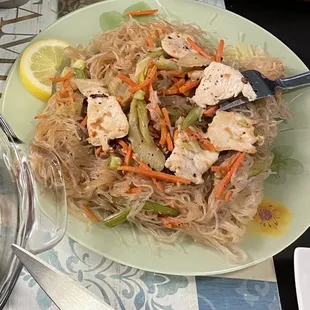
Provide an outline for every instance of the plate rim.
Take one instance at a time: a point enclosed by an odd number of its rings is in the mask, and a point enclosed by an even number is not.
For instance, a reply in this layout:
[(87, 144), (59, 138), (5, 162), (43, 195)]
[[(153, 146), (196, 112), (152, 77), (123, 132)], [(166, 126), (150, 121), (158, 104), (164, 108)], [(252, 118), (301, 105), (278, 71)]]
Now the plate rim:
[[(151, 272), (159, 272), (164, 274), (186, 276), (205, 276), (225, 274), (242, 270), (258, 264), (266, 260), (271, 258), (289, 246), (299, 238), (310, 226), (310, 221), (308, 225), (298, 233), (296, 239), (292, 240), (282, 249), (277, 250), (260, 259), (228, 268), (215, 271), (205, 272), (164, 272), (156, 270), (156, 267), (152, 269), (139, 266), (132, 263), (129, 263), (122, 261), (121, 257), (117, 258), (112, 257), (108, 254), (96, 249), (82, 241), (69, 231), (69, 222), (66, 234), (72, 239), (86, 248), (115, 262), (139, 269)], [(225, 8), (218, 7), (214, 5), (193, 0), (180, 0), (189, 5), (195, 3), (195, 5), (203, 7), (204, 9), (210, 7), (214, 10), (233, 16), (235, 19), (239, 19), (251, 24), (256, 27), (266, 35), (267, 35), (283, 47), (286, 48), (305, 70), (309, 70), (305, 64), (293, 50), (273, 34), (261, 26), (248, 19)], [(91, 4), (78, 9), (67, 14), (58, 19), (50, 25), (46, 27), (39, 33), (27, 44), (23, 50), (28, 46), (37, 40), (38, 35), (42, 34), (52, 28), (57, 24), (62, 22), (67, 19), (76, 14), (80, 14), (84, 11), (91, 10), (95, 7), (105, 7), (107, 3), (119, 2), (122, 0), (106, 0), (104, 1)], [(11, 67), (3, 88), (2, 97), (0, 101), (1, 113), (3, 112), (4, 106), (4, 102), (6, 101), (8, 85), (13, 77), (13, 72), (18, 69), (17, 67), (23, 51), (22, 51)], [(159, 7), (170, 0), (156, 0)], [(78, 218), (73, 219), (81, 222)], [(105, 12), (103, 9), (101, 13)]]

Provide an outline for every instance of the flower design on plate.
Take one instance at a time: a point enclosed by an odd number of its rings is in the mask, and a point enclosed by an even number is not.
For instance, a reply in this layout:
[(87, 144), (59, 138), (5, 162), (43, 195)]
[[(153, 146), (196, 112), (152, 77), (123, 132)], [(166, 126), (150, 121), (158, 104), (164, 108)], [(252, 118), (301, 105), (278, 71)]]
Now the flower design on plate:
[(285, 145), (281, 146), (277, 146), (273, 148), (272, 153), (274, 154), (274, 158), (271, 167), (272, 174), (270, 176), (267, 180), (267, 182), (279, 185), (285, 183), (287, 179), (287, 174), (295, 175), (299, 175), (303, 174), (304, 170), (302, 163), (295, 159), (290, 157), (293, 155), (294, 151), (293, 147)]
[(249, 226), (249, 232), (254, 234), (272, 236), (277, 236), (281, 235), (286, 232), (289, 225), (291, 221), (292, 215), (291, 211), (285, 206), (281, 203), (276, 201), (265, 199), (259, 206), (257, 212)]

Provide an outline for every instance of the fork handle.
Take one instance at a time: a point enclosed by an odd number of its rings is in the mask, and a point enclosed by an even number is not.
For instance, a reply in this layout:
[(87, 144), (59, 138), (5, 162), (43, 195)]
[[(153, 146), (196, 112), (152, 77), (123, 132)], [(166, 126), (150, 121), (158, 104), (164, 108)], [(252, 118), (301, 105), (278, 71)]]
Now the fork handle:
[(285, 90), (286, 89), (293, 89), (302, 86), (310, 84), (310, 71), (290, 77), (286, 78), (280, 79), (275, 80), (276, 85), (281, 88)]

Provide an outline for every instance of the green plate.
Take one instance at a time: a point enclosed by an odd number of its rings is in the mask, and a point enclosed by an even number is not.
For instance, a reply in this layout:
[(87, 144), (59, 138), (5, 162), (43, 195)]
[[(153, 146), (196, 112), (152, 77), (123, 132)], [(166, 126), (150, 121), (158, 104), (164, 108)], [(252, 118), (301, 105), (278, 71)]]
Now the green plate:
[[(310, 177), (309, 173), (310, 153), (310, 88), (289, 93), (285, 98), (289, 102), (293, 118), (284, 124), (277, 141), (277, 160), (285, 165), (276, 165), (282, 170), (265, 185), (265, 196), (281, 202), (289, 208), (293, 216), (287, 227), (287, 231), (277, 236), (273, 235), (267, 236), (248, 234), (241, 247), (248, 253), (249, 258), (247, 262), (241, 265), (234, 264), (214, 250), (187, 240), (179, 246), (165, 245), (154, 241), (128, 226), (124, 225), (114, 229), (108, 229), (99, 225), (94, 227), (90, 232), (86, 232), (86, 225), (73, 217), (69, 218), (68, 233), (71, 237), (92, 250), (120, 263), (146, 270), (169, 274), (192, 275), (209, 275), (230, 272), (250, 266), (271, 257), (286, 247), (299, 237), (309, 227), (310, 215)], [(263, 47), (272, 55), (281, 57), (287, 68), (287, 74), (299, 73), (308, 70), (299, 58), (287, 47), (275, 37), (250, 21), (228, 11), (200, 3), (183, 0), (160, 0), (160, 4), (154, 0), (146, 1), (153, 8), (159, 8), (162, 13), (164, 9), (173, 12), (174, 17), (186, 22), (194, 22), (207, 31), (213, 34), (217, 33), (229, 44), (237, 44), (241, 37), (245, 42)], [(79, 43), (86, 44), (94, 35), (100, 31), (99, 17), (103, 12), (112, 11), (117, 11), (121, 12), (137, 0), (131, 0), (123, 1), (117, 0), (98, 3), (74, 12), (59, 20), (37, 36), (35, 40), (51, 38), (64, 39), (74, 45)], [(13, 67), (7, 81), (2, 102), (2, 113), (12, 126), (18, 136), (28, 142), (32, 139), (36, 123), (32, 118), (43, 110), (45, 103), (34, 98), (23, 86), (19, 77), (17, 61)]]

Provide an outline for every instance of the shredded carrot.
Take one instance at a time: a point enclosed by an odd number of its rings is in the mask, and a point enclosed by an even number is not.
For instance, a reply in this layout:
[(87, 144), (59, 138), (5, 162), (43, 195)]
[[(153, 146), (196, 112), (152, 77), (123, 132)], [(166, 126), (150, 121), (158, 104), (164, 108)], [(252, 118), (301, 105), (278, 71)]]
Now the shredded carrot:
[(203, 139), (203, 137), (200, 141), (199, 139), (200, 146), (204, 149), (208, 150), (212, 152), (215, 152), (216, 150), (216, 149), (212, 143), (207, 139)]
[(227, 168), (226, 167), (218, 166), (212, 166), (211, 169), (212, 172), (228, 172)]
[(183, 86), (186, 82), (184, 78), (181, 79), (177, 81), (177, 82), (173, 84), (173, 86), (179, 88)]
[(177, 128), (174, 132), (174, 134), (173, 138), (174, 142), (178, 139), (179, 132)]
[(179, 88), (179, 91), (184, 94), (188, 91), (196, 87), (200, 84), (200, 80), (193, 81), (191, 80), (187, 80), (185, 84)]
[(224, 200), (225, 198), (225, 200), (227, 203), (230, 199), (232, 195), (232, 191), (228, 191), (225, 195)]
[(158, 190), (158, 191), (162, 193), (164, 192), (164, 188), (163, 184), (159, 181), (153, 178), (152, 179), (152, 180), (154, 184)]
[(95, 155), (98, 156), (99, 156), (102, 151), (102, 147), (100, 146), (96, 148)]
[(173, 144), (170, 133), (168, 131), (166, 134), (167, 147), (168, 151), (172, 152), (173, 150)]
[(126, 166), (129, 166), (130, 160), (132, 156), (132, 148), (131, 143), (127, 149), (125, 158), (124, 163)]
[(116, 99), (118, 102), (118, 103), (122, 104), (123, 100), (124, 99), (120, 96), (117, 96)]
[(141, 187), (131, 187), (133, 188), (129, 188), (126, 192), (126, 193), (133, 194), (140, 193), (141, 191)]
[(65, 98), (69, 96), (69, 94), (68, 90), (64, 89), (60, 90), (59, 93), (60, 97)]
[(203, 112), (203, 115), (208, 117), (213, 116), (215, 112), (216, 112), (219, 107), (220, 106), (216, 105), (214, 106), (213, 106), (207, 109)]
[(81, 124), (81, 126), (86, 127), (87, 125), (88, 115), (86, 115), (82, 121)]
[(178, 220), (171, 218), (166, 217), (162, 217), (161, 219), (160, 217), (160, 221), (163, 223), (164, 227), (172, 229), (170, 228), (180, 228), (184, 227), (184, 224), (179, 222)]
[(157, 67), (158, 66), (154, 65), (151, 70), (150, 72), (146, 78), (143, 82), (133, 87), (129, 88), (129, 92), (134, 93), (139, 90), (145, 88), (143, 87), (147, 87), (154, 82), (157, 76)]
[(133, 80), (121, 73), (120, 72), (117, 76), (120, 80), (124, 82), (130, 86), (133, 87), (137, 86), (137, 83), (133, 81)]
[(152, 48), (153, 46), (154, 48), (154, 42), (152, 34), (150, 34), (147, 39), (147, 43), (148, 47)]
[(35, 116), (34, 119), (45, 119), (49, 116), (46, 114), (39, 114)]
[(180, 94), (180, 92), (178, 88), (174, 86), (171, 87), (164, 92), (165, 95), (173, 95)]
[(158, 9), (153, 9), (151, 10), (143, 10), (135, 11), (127, 12), (126, 15), (129, 16), (136, 16), (151, 15), (156, 14), (158, 11)]
[(122, 139), (118, 139), (120, 140), (117, 140), (118, 144), (120, 144), (124, 150), (126, 152), (128, 148), (128, 146)]
[(160, 121), (161, 133), (161, 137), (159, 143), (160, 145), (164, 145), (166, 144), (167, 130), (165, 122), (163, 118), (161, 118)]
[(176, 71), (165, 71), (167, 75), (168, 75), (172, 77), (183, 78), (185, 77), (185, 73)]
[(224, 40), (220, 40), (217, 51), (215, 59), (216, 62), (220, 62), (222, 61), (222, 57), (224, 48)]
[(246, 155), (244, 154), (246, 153), (240, 153), (238, 156), (238, 157), (234, 163), (231, 168), (225, 176), (220, 182), (217, 189), (216, 194), (216, 199), (221, 199), (223, 195), (223, 193), (225, 189), (230, 182), (232, 177), (239, 167), (241, 163), (244, 159)]
[(91, 211), (86, 205), (82, 205), (82, 208), (84, 212), (88, 215), (88, 217), (97, 222), (100, 222), (100, 218)]
[(143, 175), (152, 178), (169, 182), (172, 182), (185, 184), (189, 184), (192, 182), (188, 179), (187, 179), (173, 175), (172, 175), (165, 173), (151, 170), (147, 170), (142, 168), (138, 168), (130, 166), (120, 166), (119, 168), (118, 166), (118, 170), (129, 172), (133, 172), (134, 173)]
[(164, 119), (169, 130), (171, 130), (172, 126), (171, 127), (171, 122), (169, 116), (169, 114), (166, 108), (162, 108), (162, 113), (164, 117)]
[(54, 83), (59, 82), (63, 82), (71, 78), (72, 74), (73, 74), (72, 71), (69, 71), (65, 76), (61, 77), (54, 77), (49, 79)]
[(204, 57), (210, 59), (212, 59), (212, 57), (210, 56), (200, 47), (190, 38), (188, 36), (187, 41), (191, 47), (193, 49), (198, 53)]

